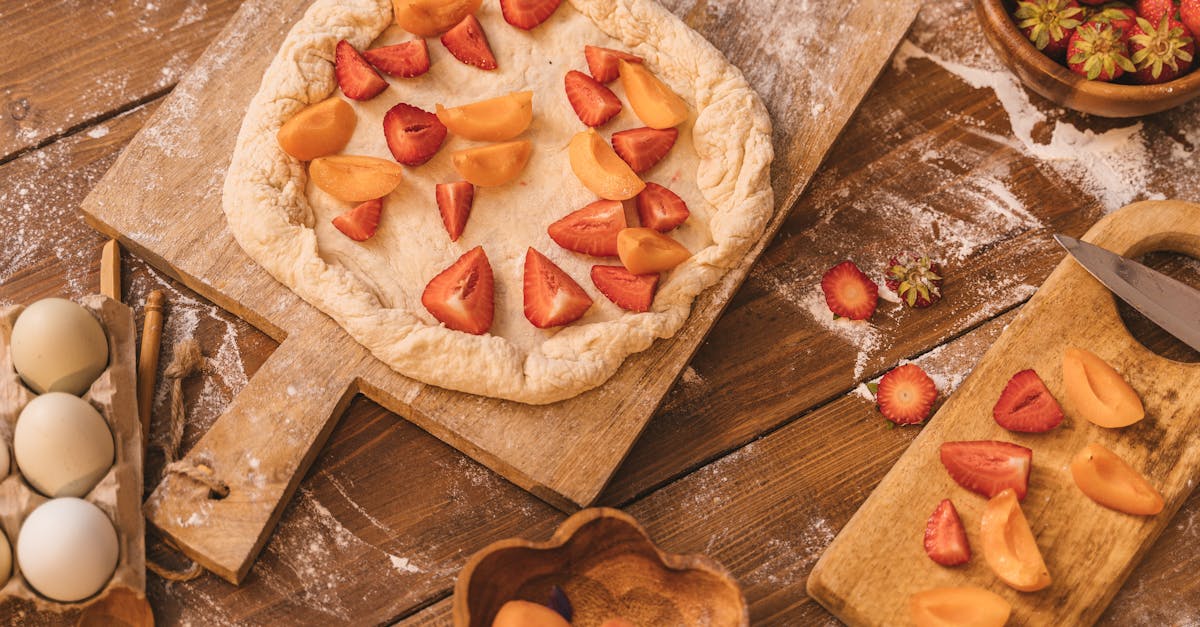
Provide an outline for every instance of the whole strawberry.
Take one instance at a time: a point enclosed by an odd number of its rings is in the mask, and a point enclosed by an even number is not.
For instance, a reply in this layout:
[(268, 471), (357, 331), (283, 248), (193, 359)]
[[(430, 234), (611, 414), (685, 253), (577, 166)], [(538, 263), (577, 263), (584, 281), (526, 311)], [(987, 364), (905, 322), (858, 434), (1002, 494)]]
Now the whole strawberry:
[(1136, 11), (1139, 16), (1148, 20), (1153, 24), (1158, 24), (1161, 20), (1163, 16), (1172, 15), (1175, 9), (1172, 0), (1136, 0)]
[(897, 293), (907, 306), (915, 308), (928, 307), (941, 299), (941, 286), (943, 282), (942, 270), (939, 264), (928, 257), (909, 254), (901, 254), (890, 258), (886, 276), (886, 284), (888, 288)]
[(1127, 41), (1136, 20), (1137, 14), (1134, 8), (1123, 2), (1109, 2), (1093, 12), (1087, 19), (1086, 23), (1111, 25), (1122, 33), (1122, 39)]
[(1129, 57), (1129, 49), (1122, 37), (1122, 32), (1109, 24), (1086, 23), (1075, 30), (1069, 43), (1067, 59), (1069, 67), (1073, 72), (1084, 76), (1090, 80), (1109, 82), (1115, 80), (1127, 72), (1136, 72), (1135, 68)]
[(1129, 75), (1132, 81), (1139, 84), (1150, 84), (1165, 83), (1186, 73), (1191, 69), (1195, 47), (1190, 31), (1181, 23), (1168, 16), (1164, 16), (1156, 27), (1145, 18), (1139, 17), (1131, 32), (1129, 43), (1132, 61), (1137, 70)]
[(1064, 58), (1071, 34), (1082, 22), (1085, 16), (1082, 9), (1076, 0), (1020, 0), (1014, 13), (1018, 26), (1029, 40), (1046, 55), (1060, 61)]
[(1179, 13), (1181, 20), (1193, 36), (1200, 36), (1200, 0), (1182, 0), (1180, 4)]

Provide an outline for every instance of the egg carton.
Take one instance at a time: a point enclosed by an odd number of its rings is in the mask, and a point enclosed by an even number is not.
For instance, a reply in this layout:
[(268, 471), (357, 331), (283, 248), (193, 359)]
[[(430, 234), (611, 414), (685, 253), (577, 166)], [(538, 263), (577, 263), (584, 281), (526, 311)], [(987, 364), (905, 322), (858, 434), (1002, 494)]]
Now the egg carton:
[(136, 399), (135, 328), (132, 309), (100, 294), (82, 298), (80, 304), (100, 321), (109, 342), (109, 365), (82, 397), (104, 417), (114, 437), (115, 462), (111, 469), (84, 498), (104, 512), (112, 521), (117, 532), (120, 554), (114, 575), (100, 592), (79, 602), (63, 603), (43, 597), (24, 580), (17, 562), (16, 546), (21, 523), (34, 509), (49, 499), (35, 491), (22, 476), (11, 453), (14, 428), (21, 411), (36, 395), (23, 384), (13, 365), (9, 347), (13, 326), (24, 307), (13, 306), (0, 309), (0, 439), (10, 452), (10, 475), (0, 480), (0, 524), (13, 550), (13, 572), (8, 582), (0, 590), (0, 623), (13, 624), (31, 612), (72, 613), (93, 605), (116, 591), (131, 591), (141, 598), (145, 596), (145, 529), (141, 506), (143, 483), (142, 434)]

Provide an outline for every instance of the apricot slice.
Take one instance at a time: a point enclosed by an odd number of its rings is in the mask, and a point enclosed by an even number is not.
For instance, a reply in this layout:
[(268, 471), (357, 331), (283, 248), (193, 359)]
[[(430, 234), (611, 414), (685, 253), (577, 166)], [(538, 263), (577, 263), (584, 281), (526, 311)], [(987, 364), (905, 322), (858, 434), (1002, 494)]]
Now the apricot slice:
[(503, 185), (512, 181), (518, 177), (528, 162), (532, 151), (532, 144), (528, 141), (517, 141), (467, 149), (458, 151), (452, 154), (452, 164), (462, 178), (479, 187), (491, 187)]
[(337, 95), (323, 101), (306, 107), (281, 126), (277, 134), (277, 139), (282, 149), (291, 156), (302, 161), (310, 161), (315, 158), (336, 153), (343, 149), (349, 141), (356, 126), (357, 117), (352, 106)]
[(1098, 504), (1125, 513), (1137, 515), (1155, 515), (1162, 511), (1164, 504), (1163, 496), (1140, 473), (1118, 456), (1098, 443), (1092, 443), (1079, 452), (1070, 463), (1070, 469), (1075, 482), (1082, 492)]
[(626, 200), (634, 197), (645, 188), (645, 184), (630, 167), (593, 128), (575, 135), (569, 145), (569, 159), (573, 172), (587, 188), (600, 197), (607, 200)]
[(436, 114), (440, 121), (453, 133), (470, 140), (499, 142), (508, 140), (521, 134), (532, 122), (532, 91), (525, 91), (451, 108), (445, 108), (440, 104), (436, 104)]
[(394, 20), (403, 29), (421, 37), (431, 37), (438, 36), (449, 30), (463, 20), (467, 15), (475, 13), (480, 7), (482, 0), (392, 0)]
[(315, 159), (310, 162), (308, 172), (312, 180), (319, 188), (340, 200), (351, 202), (361, 202), (386, 196), (399, 185), (403, 176), (403, 167), (392, 161), (366, 156), (334, 155)]
[(524, 600), (512, 600), (502, 605), (492, 622), (492, 627), (570, 627), (569, 623), (558, 613), (548, 607)]
[(989, 500), (985, 507), (981, 523), (981, 538), (985, 560), (998, 578), (1016, 590), (1028, 592), (1040, 590), (1050, 585), (1051, 579), (1026, 518), (1021, 509), (1015, 492), (1010, 488), (1004, 490)]
[(638, 275), (664, 272), (677, 266), (692, 256), (687, 248), (668, 236), (650, 228), (626, 228), (619, 232), (617, 238), (618, 254), (622, 263), (629, 272)]
[(686, 102), (656, 77), (642, 64), (629, 62), (622, 59), (619, 63), (621, 83), (631, 106), (638, 118), (648, 127), (660, 130), (675, 127), (688, 119), (689, 111)]
[(1063, 375), (1067, 398), (1077, 413), (1098, 426), (1109, 428), (1124, 427), (1144, 419), (1144, 408), (1138, 395), (1119, 373), (1105, 361), (1089, 351), (1068, 346), (1063, 355)]
[(915, 593), (909, 599), (910, 616), (917, 627), (1002, 627), (1007, 622), (1012, 610), (1011, 604), (998, 594), (978, 587), (977, 586), (936, 588)]

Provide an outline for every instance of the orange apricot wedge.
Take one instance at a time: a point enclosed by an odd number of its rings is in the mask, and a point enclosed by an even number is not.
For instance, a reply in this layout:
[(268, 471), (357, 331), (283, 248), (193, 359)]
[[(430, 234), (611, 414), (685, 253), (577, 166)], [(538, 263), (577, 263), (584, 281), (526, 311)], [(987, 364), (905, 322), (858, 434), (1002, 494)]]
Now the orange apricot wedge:
[(568, 150), (571, 167), (575, 174), (586, 187), (601, 198), (608, 200), (625, 200), (635, 197), (645, 188), (645, 184), (630, 167), (601, 136), (591, 128), (575, 135), (570, 142)]
[(1015, 492), (1010, 488), (1002, 491), (987, 502), (981, 521), (981, 538), (985, 560), (996, 576), (1010, 586), (1019, 591), (1030, 592), (1040, 590), (1050, 585), (1051, 579), (1028, 522), (1023, 513)]
[(1102, 506), (1122, 512), (1137, 515), (1155, 515), (1163, 510), (1164, 498), (1145, 477), (1117, 455), (1098, 443), (1092, 443), (1079, 452), (1070, 462), (1070, 470), (1076, 484), (1084, 494)]
[(637, 117), (648, 127), (661, 130), (675, 127), (688, 119), (689, 111), (686, 102), (656, 77), (641, 63), (631, 63), (622, 59), (619, 63), (620, 79), (629, 103)]
[(452, 164), (462, 178), (478, 187), (493, 187), (503, 185), (516, 179), (522, 172), (529, 160), (532, 150), (531, 142), (522, 140), (461, 150), (452, 154)]
[(460, 22), (468, 15), (475, 13), (480, 7), (482, 0), (392, 0), (394, 20), (402, 29), (421, 37), (431, 37), (438, 36), (449, 30)]
[(1067, 399), (1077, 414), (1099, 426), (1109, 428), (1125, 427), (1143, 419), (1145, 415), (1142, 403), (1136, 392), (1114, 368), (1098, 356), (1086, 350), (1070, 347), (1064, 351), (1062, 366)]
[(569, 623), (560, 615), (549, 607), (528, 601), (520, 600), (513, 600), (503, 604), (493, 620), (492, 627), (570, 627)]
[(281, 126), (277, 134), (277, 139), (280, 146), (287, 154), (302, 161), (308, 161), (338, 152), (344, 148), (349, 141), (356, 126), (357, 117), (352, 106), (340, 97), (336, 96), (306, 107)]
[(1012, 605), (1000, 595), (985, 589), (971, 586), (957, 587), (936, 588), (915, 593), (909, 597), (909, 608), (912, 621), (918, 627), (1002, 627), (1007, 622), (1012, 611)]
[(393, 161), (365, 156), (333, 155), (314, 159), (310, 162), (308, 172), (314, 184), (319, 188), (340, 200), (351, 202), (358, 202), (385, 197), (398, 186), (403, 177), (403, 168)]
[(625, 228), (618, 233), (617, 240), (618, 255), (622, 263), (629, 272), (636, 275), (652, 274), (669, 271), (692, 256), (689, 250), (671, 237), (649, 228)]
[(523, 91), (452, 108), (445, 108), (440, 104), (436, 104), (436, 114), (439, 120), (453, 133), (470, 140), (495, 142), (506, 141), (520, 135), (530, 125), (533, 116), (532, 107), (532, 91)]

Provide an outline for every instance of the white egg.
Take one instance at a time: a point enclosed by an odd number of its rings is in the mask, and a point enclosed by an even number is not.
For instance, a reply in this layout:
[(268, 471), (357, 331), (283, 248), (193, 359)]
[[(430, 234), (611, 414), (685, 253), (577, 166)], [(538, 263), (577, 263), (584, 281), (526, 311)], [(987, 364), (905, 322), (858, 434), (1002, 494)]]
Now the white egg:
[(0, 529), (0, 589), (6, 584), (10, 577), (12, 569), (12, 554), (10, 545), (4, 532)]
[(34, 398), (22, 411), (14, 429), (13, 452), (17, 466), (30, 485), (39, 492), (49, 497), (84, 496), (107, 474), (114, 461), (114, 444), (111, 432), (103, 417), (86, 401), (67, 393), (51, 392)]
[(0, 440), (0, 480), (2, 480), (8, 476), (10, 471), (10, 460), (8, 447), (6, 443)]
[(77, 498), (60, 498), (47, 501), (33, 511), (23, 523), (18, 537), (16, 549), (18, 564), (24, 578), (33, 588), (46, 597), (63, 602), (73, 602), (92, 596), (102, 589), (115, 571), (120, 553), (116, 531), (110, 519), (95, 505)]
[(33, 303), (22, 312), (13, 327), (10, 346), (13, 365), (27, 385), (39, 394), (53, 391), (79, 395), (85, 392), (106, 368), (108, 360), (108, 342), (100, 323), (83, 307), (69, 300), (58, 298), (48, 298)]

